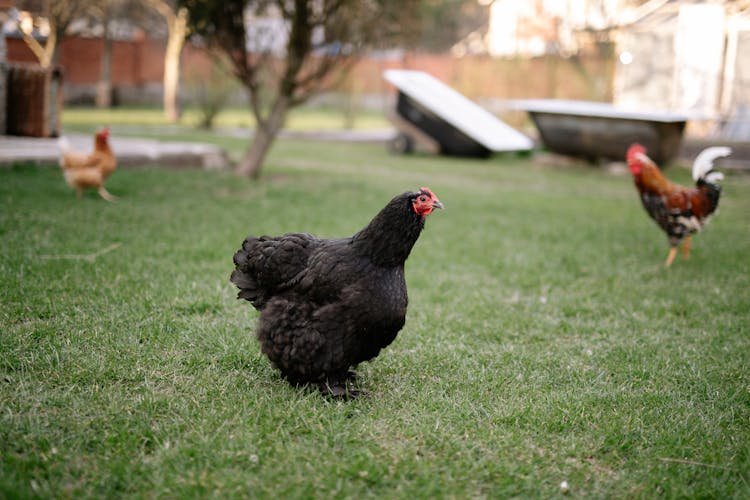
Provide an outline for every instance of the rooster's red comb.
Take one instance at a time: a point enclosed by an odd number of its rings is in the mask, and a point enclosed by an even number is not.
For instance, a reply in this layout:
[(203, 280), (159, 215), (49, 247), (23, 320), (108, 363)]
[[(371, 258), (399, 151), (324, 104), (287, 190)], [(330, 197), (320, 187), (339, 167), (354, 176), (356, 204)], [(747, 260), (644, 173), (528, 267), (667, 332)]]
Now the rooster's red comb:
[(638, 143), (634, 143), (628, 148), (626, 158), (628, 162), (635, 160), (636, 155), (641, 154), (645, 155), (647, 151), (645, 147)]

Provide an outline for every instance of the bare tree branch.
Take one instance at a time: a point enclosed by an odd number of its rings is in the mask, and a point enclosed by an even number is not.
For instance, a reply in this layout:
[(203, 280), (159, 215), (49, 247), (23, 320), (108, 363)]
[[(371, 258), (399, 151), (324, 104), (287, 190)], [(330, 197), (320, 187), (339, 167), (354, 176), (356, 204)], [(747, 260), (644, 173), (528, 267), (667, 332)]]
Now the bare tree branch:
[[(57, 57), (58, 42), (64, 37), (72, 21), (78, 17), (84, 9), (90, 6), (90, 0), (45, 0), (40, 11), (33, 12), (37, 17), (46, 18), (49, 24), (50, 31), (43, 46), (31, 33), (23, 32), (23, 38), (38, 60), (41, 66), (47, 68), (55, 64)], [(21, 10), (38, 4), (34, 2), (19, 1), (18, 6)]]
[[(248, 92), (251, 109), (259, 126), (252, 144), (237, 171), (256, 178), (266, 153), (283, 124), (288, 110), (307, 101), (314, 95), (340, 82), (365, 48), (377, 45), (385, 45), (409, 30), (400, 27), (401, 23), (416, 20), (419, 3), (415, 0), (178, 0), (190, 10), (192, 28), (211, 46), (221, 49), (232, 63), (233, 71)], [(250, 47), (255, 53), (245, 54), (246, 47)]]

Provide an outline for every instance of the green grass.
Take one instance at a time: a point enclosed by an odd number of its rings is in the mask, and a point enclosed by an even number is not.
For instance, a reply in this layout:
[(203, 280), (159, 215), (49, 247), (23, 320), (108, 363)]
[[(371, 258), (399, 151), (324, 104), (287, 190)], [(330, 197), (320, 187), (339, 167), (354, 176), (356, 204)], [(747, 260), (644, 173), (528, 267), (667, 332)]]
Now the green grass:
[[(179, 124), (167, 123), (162, 108), (125, 106), (107, 109), (100, 109), (88, 107), (64, 107), (62, 115), (62, 134), (74, 132), (90, 134), (104, 126), (109, 126), (116, 137), (145, 137), (165, 141), (200, 142), (214, 144), (228, 151), (231, 159), (237, 161), (246, 151), (250, 144), (250, 130), (256, 124), (249, 108), (240, 107), (228, 108), (219, 114), (213, 130), (207, 130), (196, 127), (198, 120), (198, 111), (193, 108), (186, 109)], [(332, 107), (310, 106), (303, 106), (292, 109), (287, 118), (285, 129), (292, 132), (334, 131), (346, 129), (345, 118), (342, 111)], [(371, 130), (391, 127), (383, 113), (366, 110), (358, 110), (354, 118), (353, 129), (358, 130)]]
[[(56, 168), (22, 166), (0, 170), (0, 295), (0, 497), (133, 498), (249, 497), (362, 498), (563, 497), (560, 482), (568, 481), (571, 497), (748, 498), (750, 482), (750, 178), (735, 174), (726, 179), (720, 214), (694, 242), (692, 258), (665, 271), (666, 239), (642, 211), (629, 178), (586, 167), (542, 167), (525, 158), (499, 157), (487, 161), (389, 156), (381, 146), (280, 141), (271, 153), (262, 183), (253, 184), (228, 173), (120, 168), (108, 185), (121, 201), (109, 205), (91, 194), (77, 201)], [(359, 366), (360, 384), (370, 395), (352, 402), (328, 401), (314, 392), (289, 387), (261, 354), (252, 332), (257, 313), (237, 299), (229, 279), (233, 253), (246, 235), (302, 230), (326, 237), (349, 235), (363, 226), (395, 193), (429, 185), (447, 207), (431, 217), (406, 266), (410, 300), (407, 323), (395, 342), (372, 362)], [(667, 173), (687, 183), (689, 173), (676, 167)]]
[[(125, 106), (107, 109), (99, 109), (87, 107), (65, 107), (62, 114), (62, 120), (66, 129), (87, 132), (104, 125), (119, 127), (164, 127), (169, 125), (161, 108)], [(303, 131), (332, 130), (342, 129), (346, 127), (344, 110), (329, 107), (303, 106), (292, 109), (288, 115), (286, 125), (290, 130)], [(255, 120), (248, 106), (228, 106), (217, 115), (215, 124), (217, 128), (226, 127), (255, 127)], [(369, 129), (386, 127), (390, 125), (381, 111), (358, 110), (353, 118), (353, 126), (357, 129)], [(189, 107), (185, 109), (179, 125), (173, 126), (176, 131), (185, 131), (195, 127), (199, 123), (200, 113), (198, 109)]]

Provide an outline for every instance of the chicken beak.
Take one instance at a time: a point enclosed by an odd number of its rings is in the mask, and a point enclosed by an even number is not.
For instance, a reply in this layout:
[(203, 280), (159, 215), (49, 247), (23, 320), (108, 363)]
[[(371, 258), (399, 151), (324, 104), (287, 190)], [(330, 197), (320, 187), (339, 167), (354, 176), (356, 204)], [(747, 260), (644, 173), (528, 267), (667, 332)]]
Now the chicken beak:
[(438, 200), (433, 200), (432, 206), (433, 208), (444, 209), (444, 207), (443, 203)]

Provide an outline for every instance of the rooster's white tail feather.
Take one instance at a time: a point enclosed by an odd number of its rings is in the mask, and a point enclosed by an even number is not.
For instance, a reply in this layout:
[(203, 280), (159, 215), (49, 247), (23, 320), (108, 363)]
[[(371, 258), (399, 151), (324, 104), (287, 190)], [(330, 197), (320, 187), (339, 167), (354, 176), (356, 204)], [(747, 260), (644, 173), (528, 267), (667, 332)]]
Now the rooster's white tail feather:
[(723, 174), (716, 172), (711, 172), (713, 168), (713, 162), (716, 158), (729, 156), (732, 150), (728, 147), (720, 146), (706, 148), (698, 154), (693, 163), (692, 176), (694, 181), (698, 181), (700, 179), (704, 179), (710, 182), (714, 180), (719, 180), (723, 178)]

